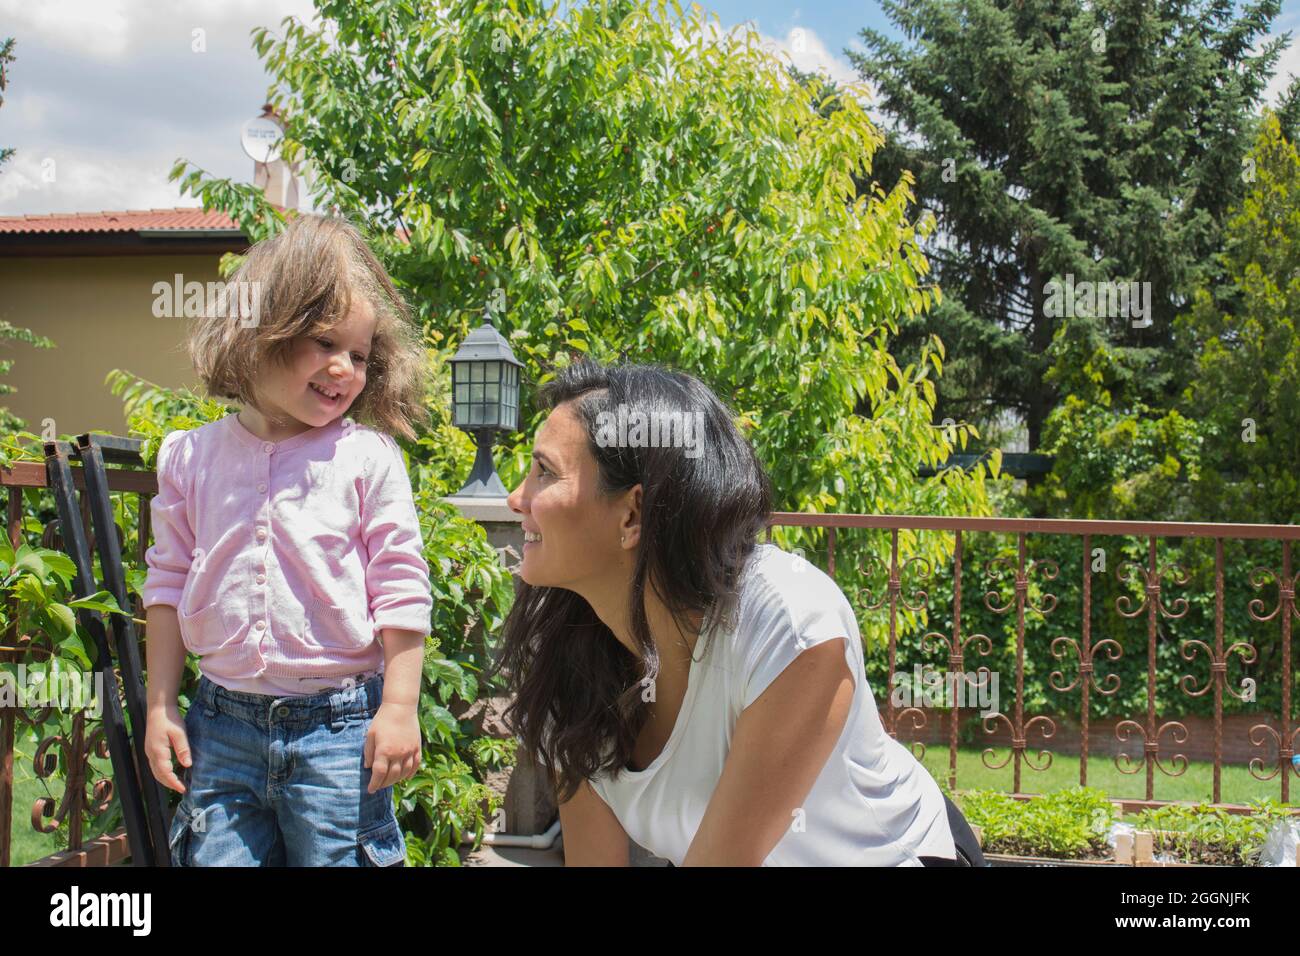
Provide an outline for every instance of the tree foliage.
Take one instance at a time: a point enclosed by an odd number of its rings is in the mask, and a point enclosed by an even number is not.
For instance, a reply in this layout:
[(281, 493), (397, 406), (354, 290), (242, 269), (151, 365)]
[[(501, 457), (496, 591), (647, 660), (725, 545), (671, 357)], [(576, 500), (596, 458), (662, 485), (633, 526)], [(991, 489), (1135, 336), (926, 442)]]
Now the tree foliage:
[(1300, 334), (1296, 331), (1300, 309), (1300, 156), (1293, 141), (1284, 136), (1278, 116), (1268, 113), (1249, 158), (1254, 180), (1228, 224), (1221, 262), (1227, 278), (1222, 286), (1200, 288), (1183, 323), (1200, 347), (1194, 377), (1184, 397), (1188, 411), (1206, 424), (1205, 468), (1198, 492), (1205, 508), (1213, 505), (1216, 520), (1294, 524), (1300, 520), (1300, 430)]
[(1051, 511), (1079, 517), (1293, 524), (1300, 515), (1300, 493), (1294, 468), (1300, 452), (1295, 423), (1300, 420), (1300, 341), (1294, 317), (1300, 302), (1300, 160), (1276, 113), (1268, 112), (1246, 159), (1251, 181), (1241, 201), (1231, 209), (1214, 271), (1223, 281), (1205, 282), (1195, 288), (1187, 311), (1176, 319), (1176, 333), (1195, 357), (1189, 365), (1188, 385), (1170, 408), (1156, 408), (1139, 403), (1125, 409), (1112, 402), (1108, 370), (1113, 354), (1104, 348), (1073, 360), (1078, 368), (1070, 394), (1048, 419), (1045, 450), (1057, 457), (1053, 474), (1039, 491)]
[[(1082, 365), (1103, 349), (1109, 353), (1104, 369), (1117, 411), (1170, 406), (1186, 383), (1191, 356), (1174, 334), (1174, 320), (1198, 283), (1213, 281), (1214, 257), (1228, 209), (1243, 193), (1242, 160), (1252, 140), (1257, 109), (1287, 36), (1264, 41), (1281, 3), (1259, 0), (1238, 9), (1228, 0), (1095, 0), (966, 0), (882, 0), (886, 11), (905, 36), (902, 43), (865, 29), (868, 54), (849, 53), (862, 75), (880, 91), (881, 107), (898, 126), (880, 156), (880, 177), (912, 171), (921, 203), (936, 212), (939, 224), (933, 255), (944, 305), (911, 327), (922, 342), (936, 331), (948, 347), (955, 367), (943, 384), (939, 413), (981, 420), (987, 409), (1014, 408), (1024, 415), (1031, 449), (1039, 449), (1047, 416), (1075, 388)], [(1151, 314), (1139, 320), (1126, 310), (1094, 315), (1050, 315), (1048, 282), (1073, 280), (1151, 283)], [(1298, 89), (1293, 84), (1282, 106), (1289, 118), (1296, 113)]]
[[(919, 245), (931, 223), (913, 218), (910, 178), (857, 196), (855, 178), (867, 177), (881, 137), (849, 89), (831, 111), (815, 110), (816, 82), (801, 84), (744, 27), (726, 34), (698, 10), (621, 0), (562, 12), (530, 0), (498, 4), (382, 2), (363, 5), (321, 0), (319, 28), (286, 18), (281, 31), (255, 30), (254, 43), (275, 81), (269, 95), (287, 124), (285, 156), (313, 171), (313, 200), (361, 222), (431, 336), (457, 343), (490, 305), (535, 387), (575, 354), (662, 362), (697, 375), (732, 405), (768, 469), (782, 509), (947, 514), (987, 514), (982, 475), (950, 471), (928, 482), (914, 478), (918, 465), (943, 461), (973, 430), (930, 425), (943, 348), (935, 339), (922, 344), (916, 361), (901, 368), (888, 349), (901, 319), (922, 314), (938, 299)], [(224, 208), (256, 237), (276, 231), (283, 217), (248, 186), (212, 178), (181, 160), (173, 174), (208, 205)], [(528, 406), (526, 427), (501, 457), (506, 486), (521, 480), (540, 413)], [(460, 474), (469, 466), (470, 445), (451, 435)]]

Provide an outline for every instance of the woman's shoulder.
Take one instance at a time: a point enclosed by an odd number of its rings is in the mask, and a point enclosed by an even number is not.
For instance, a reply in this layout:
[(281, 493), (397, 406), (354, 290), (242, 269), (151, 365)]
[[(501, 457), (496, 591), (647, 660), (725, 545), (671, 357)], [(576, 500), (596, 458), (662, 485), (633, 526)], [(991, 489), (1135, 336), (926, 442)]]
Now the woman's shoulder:
[(736, 627), (724, 636), (723, 642), (731, 669), (739, 677), (735, 684), (735, 701), (738, 711), (747, 708), (795, 658), (811, 647), (834, 638), (848, 638), (850, 658), (855, 661), (860, 634), (854, 612), (836, 582), (801, 556), (767, 544), (757, 546), (746, 567)]
[(843, 592), (832, 578), (805, 558), (801, 552), (789, 552), (771, 544), (758, 544), (747, 564), (741, 591), (742, 614), (768, 614), (787, 610), (798, 625), (810, 615), (833, 609), (837, 611), (848, 608), (848, 602)]

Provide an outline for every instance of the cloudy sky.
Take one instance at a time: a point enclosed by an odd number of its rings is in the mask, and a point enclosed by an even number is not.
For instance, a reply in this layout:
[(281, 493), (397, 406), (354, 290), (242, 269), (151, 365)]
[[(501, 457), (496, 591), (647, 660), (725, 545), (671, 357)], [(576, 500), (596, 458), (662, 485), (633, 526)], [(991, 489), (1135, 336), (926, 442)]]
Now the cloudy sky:
[[(258, 25), (277, 29), (283, 16), (312, 17), (312, 0), (0, 0), (0, 36), (15, 36), (17, 44), (0, 118), (0, 144), (18, 149), (0, 173), (0, 215), (133, 209), (198, 205), (166, 179), (173, 161), (182, 156), (213, 174), (250, 182), (253, 165), (238, 145), (241, 124), (261, 111), (268, 80), (251, 46), (249, 31)], [(857, 80), (843, 48), (861, 48), (856, 34), (864, 25), (894, 34), (875, 0), (855, 4), (840, 0), (806, 0), (803, 6), (766, 0), (712, 0), (701, 5), (716, 13), (725, 28), (747, 21), (803, 69), (822, 69), (841, 82)], [(1276, 28), (1300, 36), (1300, 0), (1287, 0)], [(1281, 74), (1300, 73), (1299, 41), (1282, 55)], [(195, 50), (198, 29), (205, 49)]]

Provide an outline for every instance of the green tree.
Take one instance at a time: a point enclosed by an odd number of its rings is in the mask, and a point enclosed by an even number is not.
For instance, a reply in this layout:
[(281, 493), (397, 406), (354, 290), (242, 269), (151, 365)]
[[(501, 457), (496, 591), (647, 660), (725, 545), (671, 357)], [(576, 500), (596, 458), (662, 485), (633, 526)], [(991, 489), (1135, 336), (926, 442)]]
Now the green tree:
[[(1107, 384), (1110, 353), (1105, 347), (1078, 359), (1077, 389), (1048, 417), (1046, 450), (1057, 457), (1056, 466), (1041, 490), (1049, 509), (1084, 518), (1295, 524), (1300, 518), (1300, 496), (1294, 464), (1300, 459), (1300, 342), (1295, 319), (1300, 307), (1300, 158), (1278, 115), (1266, 111), (1246, 163), (1246, 192), (1227, 217), (1222, 250), (1213, 264), (1222, 282), (1205, 281), (1196, 289), (1188, 310), (1176, 318), (1176, 331), (1194, 354), (1189, 384), (1172, 408), (1113, 408)], [(1282, 569), (1279, 542), (1228, 540), (1224, 541), (1225, 647), (1240, 639), (1254, 643), (1259, 659), (1251, 666), (1232, 665), (1233, 681), (1247, 675), (1259, 681), (1259, 709), (1270, 713), (1280, 707), (1281, 637), (1276, 628), (1253, 625), (1245, 611), (1253, 599), (1269, 602), (1276, 584), (1265, 577), (1263, 592), (1252, 586), (1258, 567)], [(1175, 653), (1185, 639), (1201, 639), (1215, 629), (1215, 556), (1211, 541), (1160, 541), (1160, 564), (1182, 568), (1190, 575), (1186, 587), (1172, 586), (1172, 593), (1190, 599), (1187, 617), (1163, 622), (1158, 681), (1170, 692), (1162, 706), (1172, 712), (1207, 713), (1208, 698), (1193, 700), (1173, 690), (1190, 665)], [(1117, 668), (1130, 692), (1142, 682), (1130, 655)], [(1094, 620), (1094, 633), (1133, 633), (1108, 610), (1110, 621)], [(1146, 563), (1141, 543), (1133, 539), (1119, 543), (1127, 559)], [(1094, 607), (1111, 607), (1100, 591), (1094, 591)], [(1235, 699), (1224, 700), (1230, 710), (1238, 709)]]
[[(879, 90), (881, 107), (897, 127), (878, 157), (877, 174), (884, 182), (908, 169), (916, 176), (918, 198), (940, 221), (932, 254), (945, 302), (904, 331), (907, 348), (937, 332), (953, 357), (941, 388), (939, 413), (980, 421), (995, 408), (1016, 408), (1025, 418), (1031, 450), (1043, 446), (1045, 422), (1064, 396), (1086, 389), (1090, 375), (1112, 395), (1117, 414), (1133, 414), (1138, 404), (1167, 409), (1185, 385), (1191, 356), (1174, 334), (1174, 318), (1198, 283), (1211, 281), (1226, 210), (1243, 194), (1242, 159), (1252, 140), (1256, 110), (1288, 35), (1261, 43), (1280, 7), (1279, 0), (1258, 0), (1237, 11), (1229, 0), (1095, 0), (965, 0), (881, 0), (905, 38), (902, 43), (864, 29), (869, 53), (848, 52), (863, 77)], [(1113, 308), (1109, 315), (1068, 317), (1049, 307), (1049, 283), (1069, 275), (1076, 281), (1112, 280), (1151, 283), (1149, 326)], [(1293, 83), (1282, 108), (1293, 117), (1299, 91)]]
[[(919, 246), (931, 223), (910, 219), (910, 180), (857, 197), (853, 177), (867, 175), (881, 136), (851, 95), (825, 116), (811, 106), (816, 84), (800, 85), (744, 29), (725, 34), (695, 9), (630, 1), (588, 5), (565, 15), (531, 0), (503, 4), (378, 2), (363, 6), (320, 0), (321, 30), (286, 17), (281, 35), (257, 29), (253, 40), (276, 82), (268, 94), (288, 124), (284, 154), (314, 170), (314, 200), (366, 223), (374, 243), (431, 332), (458, 340), (491, 303), (533, 383), (541, 384), (571, 352), (662, 361), (698, 375), (734, 405), (774, 479), (780, 508), (976, 515), (988, 509), (980, 477), (951, 471), (929, 482), (914, 479), (919, 464), (940, 462), (970, 431), (929, 424), (943, 351), (934, 341), (921, 346), (918, 362), (900, 368), (888, 351), (899, 319), (923, 313), (935, 301)], [(281, 216), (249, 186), (212, 178), (181, 160), (173, 173), (208, 206), (223, 208), (257, 236), (277, 229)], [(501, 466), (507, 485), (522, 477), (538, 416), (534, 414)], [(852, 414), (860, 400), (871, 413)]]
[(1221, 262), (1227, 279), (1223, 286), (1198, 288), (1192, 307), (1180, 321), (1200, 347), (1193, 380), (1185, 394), (1186, 411), (1207, 423), (1205, 463), (1197, 491), (1203, 508), (1213, 508), (1217, 520), (1294, 524), (1300, 520), (1300, 430), (1300, 335), (1296, 331), (1300, 310), (1300, 156), (1293, 141), (1285, 137), (1278, 116), (1269, 113), (1248, 158), (1254, 181), (1228, 224)]

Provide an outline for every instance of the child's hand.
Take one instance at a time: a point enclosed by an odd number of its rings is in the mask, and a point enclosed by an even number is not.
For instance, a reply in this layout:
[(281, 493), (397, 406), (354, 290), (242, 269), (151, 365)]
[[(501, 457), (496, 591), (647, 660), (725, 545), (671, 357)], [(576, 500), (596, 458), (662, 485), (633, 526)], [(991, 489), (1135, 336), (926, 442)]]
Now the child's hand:
[(415, 704), (382, 703), (368, 731), (364, 749), (364, 766), (373, 767), (368, 792), (372, 793), (415, 775), (421, 764), (421, 737)]
[(174, 772), (172, 761), (172, 750), (183, 767), (190, 767), (192, 762), (184, 721), (176, 704), (151, 707), (147, 713), (145, 741), (145, 750), (153, 775), (162, 785), (181, 793), (185, 793), (185, 787)]

